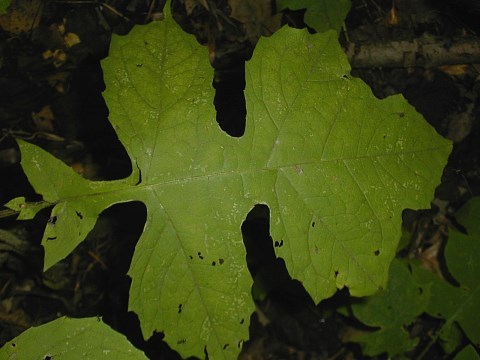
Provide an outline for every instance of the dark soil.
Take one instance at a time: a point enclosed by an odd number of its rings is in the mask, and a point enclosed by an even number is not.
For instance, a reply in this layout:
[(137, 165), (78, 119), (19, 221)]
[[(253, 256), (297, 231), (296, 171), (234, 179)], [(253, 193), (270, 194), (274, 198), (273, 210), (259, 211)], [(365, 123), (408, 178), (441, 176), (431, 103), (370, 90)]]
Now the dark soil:
[[(42, 199), (32, 188), (22, 170), (16, 137), (32, 142), (52, 153), (88, 179), (107, 180), (126, 177), (131, 171), (130, 161), (108, 120), (108, 110), (102, 98), (104, 87), (100, 60), (107, 56), (111, 33), (126, 34), (133, 27), (161, 17), (162, 2), (109, 0), (105, 2), (20, 0), (12, 2), (15, 19), (0, 16), (0, 205), (20, 195), (31, 201)], [(180, 359), (162, 340), (162, 334), (156, 334), (146, 341), (142, 338), (137, 315), (127, 311), (130, 279), (126, 274), (146, 217), (144, 204), (135, 202), (113, 206), (102, 214), (93, 230), (71, 255), (44, 273), (41, 240), (46, 223), (52, 220), (49, 209), (44, 209), (32, 220), (17, 220), (17, 213), (0, 206), (0, 228), (9, 231), (9, 242), (0, 231), (0, 346), (28, 328), (65, 315), (72, 317), (102, 316), (105, 322), (125, 335), (152, 359)], [(425, 59), (418, 53), (392, 65), (379, 53), (374, 65), (353, 66), (352, 74), (365, 80), (379, 99), (400, 92), (439, 133), (454, 142), (454, 148), (430, 209), (404, 211), (404, 226), (415, 238), (398, 255), (422, 260), (425, 253), (434, 246), (446, 241), (449, 227), (462, 227), (455, 220), (455, 212), (467, 201), (480, 193), (480, 164), (479, 160), (480, 126), (480, 65), (476, 63)], [(353, 318), (340, 314), (335, 310), (354, 301), (345, 289), (320, 304), (315, 304), (299, 282), (290, 277), (283, 261), (275, 256), (273, 243), (269, 233), (269, 209), (264, 206), (255, 206), (241, 227), (247, 252), (247, 265), (253, 277), (269, 279), (272, 291), (266, 300), (255, 299), (258, 310), (251, 317), (250, 340), (242, 346), (241, 359), (363, 359), (360, 347), (346, 341), (350, 332), (370, 330)], [(357, 49), (374, 44), (388, 44), (395, 41), (429, 41), (447, 50), (458, 42), (477, 42), (480, 31), (480, 2), (476, 0), (447, 1), (411, 0), (354, 0), (339, 40), (347, 51), (352, 43)], [(175, 1), (174, 16), (184, 30), (195, 34), (199, 42), (217, 48), (211, 61), (216, 73), (211, 85), (217, 90), (211, 105), (216, 107), (219, 126), (231, 136), (242, 136), (245, 127), (244, 64), (251, 56), (255, 45), (244, 34), (225, 26), (229, 41), (224, 33), (216, 33), (213, 38), (204, 35), (211, 32), (208, 12), (198, 11), (187, 17), (182, 1)], [(438, 320), (422, 316), (409, 330), (422, 339), (410, 357), (415, 358), (429, 346), (425, 359), (443, 359), (453, 355), (445, 354), (439, 344), (427, 344), (428, 334), (441, 325)], [(286, 10), (282, 22), (297, 27), (303, 27), (303, 11)], [(449, 278), (441, 250), (436, 253), (437, 271)], [(218, 11), (229, 14), (224, 2), (218, 1)], [(76, 34), (82, 41), (72, 46)]]

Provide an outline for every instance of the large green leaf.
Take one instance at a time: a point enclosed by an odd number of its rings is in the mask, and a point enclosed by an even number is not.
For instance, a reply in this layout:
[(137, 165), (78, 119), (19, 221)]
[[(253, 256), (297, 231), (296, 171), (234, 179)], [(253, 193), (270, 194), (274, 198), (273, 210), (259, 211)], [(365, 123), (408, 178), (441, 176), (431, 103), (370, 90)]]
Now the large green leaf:
[(351, 6), (351, 0), (277, 0), (277, 8), (280, 10), (287, 8), (293, 10), (306, 9), (304, 20), (307, 25), (313, 28), (318, 32), (323, 32), (331, 29), (338, 30), (340, 29)]
[(65, 256), (87, 235), (101, 211), (115, 203), (139, 200), (146, 204), (148, 212), (145, 228), (136, 248), (129, 274), (132, 278), (129, 307), (139, 315), (144, 335), (148, 338), (155, 329), (165, 332), (167, 342), (182, 354), (202, 356), (205, 346), (212, 359), (233, 358), (248, 335), (248, 319), (253, 307), (249, 292), (251, 280), (247, 270), (240, 227), (247, 213), (257, 202), (270, 206), (272, 237), (285, 243), (276, 253), (285, 259), (291, 275), (302, 282), (316, 301), (330, 296), (338, 289), (347, 285), (354, 296), (369, 295), (384, 285), (400, 233), (401, 209), (427, 207), (451, 148), (400, 95), (379, 102), (362, 81), (349, 77), (349, 66), (333, 32), (311, 36), (307, 31), (284, 28), (270, 38), (261, 39), (246, 69), (247, 128), (243, 138), (231, 138), (216, 125), (211, 83), (213, 74), (204, 48), (200, 47), (192, 36), (184, 34), (167, 15), (166, 21), (136, 28), (126, 37), (114, 37), (109, 56), (103, 65), (107, 89), (105, 96), (111, 115), (111, 121), (132, 159), (134, 173), (127, 179), (109, 182), (92, 182), (84, 179), (37, 147), (21, 142), (22, 164), (32, 184), (45, 200), (56, 205), (52, 211), (57, 221), (48, 225), (44, 238), (47, 268)]
[(144, 353), (134, 347), (124, 336), (113, 331), (98, 318), (72, 319), (63, 317), (41, 326), (31, 328), (13, 340), (5, 344), (0, 350), (0, 359), (34, 360), (43, 359), (66, 359), (70, 360), (81, 359), (95, 359), (114, 358), (118, 360), (146, 359)]

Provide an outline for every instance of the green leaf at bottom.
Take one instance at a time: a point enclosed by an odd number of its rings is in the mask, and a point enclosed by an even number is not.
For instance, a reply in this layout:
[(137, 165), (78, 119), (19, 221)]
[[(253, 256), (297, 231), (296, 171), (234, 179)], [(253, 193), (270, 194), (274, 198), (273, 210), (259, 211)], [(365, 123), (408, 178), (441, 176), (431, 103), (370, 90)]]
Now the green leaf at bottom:
[(66, 359), (70, 360), (83, 359), (106, 359), (125, 360), (146, 359), (144, 353), (136, 348), (122, 335), (113, 330), (99, 319), (95, 318), (74, 319), (63, 317), (46, 324), (28, 329), (13, 340), (5, 344), (0, 350), (0, 359), (32, 360), (47, 359)]

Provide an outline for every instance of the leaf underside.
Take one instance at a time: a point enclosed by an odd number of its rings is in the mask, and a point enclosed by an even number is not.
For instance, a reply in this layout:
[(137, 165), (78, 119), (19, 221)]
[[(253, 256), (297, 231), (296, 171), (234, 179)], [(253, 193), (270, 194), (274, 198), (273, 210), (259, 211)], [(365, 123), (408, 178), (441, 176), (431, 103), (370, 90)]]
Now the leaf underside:
[(194, 355), (202, 357), (205, 346), (211, 358), (234, 358), (248, 335), (248, 319), (253, 309), (250, 293), (251, 280), (247, 270), (240, 227), (247, 213), (257, 203), (269, 205), (271, 215), (271, 234), (274, 240), (283, 240), (284, 246), (276, 249), (277, 255), (284, 258), (292, 277), (300, 280), (316, 301), (329, 297), (339, 288), (347, 286), (353, 296), (369, 295), (385, 284), (400, 233), (402, 208), (427, 208), (451, 148), (400, 95), (379, 101), (362, 81), (349, 77), (350, 68), (333, 31), (311, 36), (307, 31), (284, 28), (269, 38), (260, 40), (253, 57), (246, 65), (247, 128), (243, 138), (233, 138), (221, 131), (216, 123), (211, 83), (213, 72), (209, 65), (206, 50), (197, 44), (194, 37), (184, 34), (168, 16), (165, 21), (137, 27), (127, 36), (113, 38), (109, 57), (102, 63), (107, 87), (104, 95), (110, 110), (112, 124), (130, 156), (135, 170), (128, 179), (96, 183), (84, 179), (36, 146), (21, 142), (22, 164), (34, 188), (49, 202), (56, 204), (51, 214), (57, 217), (56, 223), (47, 225), (44, 237), (47, 268), (67, 255), (91, 230), (99, 213), (113, 204), (136, 200), (144, 202), (148, 210), (145, 228), (136, 248), (129, 273), (132, 278), (129, 307), (139, 315), (144, 336), (149, 337), (154, 330), (165, 332), (167, 342), (184, 356)]

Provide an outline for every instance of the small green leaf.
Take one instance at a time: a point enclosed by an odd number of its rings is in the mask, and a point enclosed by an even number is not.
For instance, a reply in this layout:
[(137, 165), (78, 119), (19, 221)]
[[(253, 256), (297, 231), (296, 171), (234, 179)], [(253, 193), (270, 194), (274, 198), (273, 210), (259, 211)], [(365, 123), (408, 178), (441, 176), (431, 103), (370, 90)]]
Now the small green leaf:
[(453, 352), (457, 349), (464, 339), (464, 335), (462, 330), (458, 323), (454, 323), (448, 326), (444, 329), (442, 329), (440, 336), (441, 340), (440, 344), (446, 353), (449, 354)]
[(305, 8), (306, 10), (304, 21), (309, 26), (313, 28), (318, 32), (322, 32), (333, 29), (339, 31), (351, 6), (351, 0), (277, 0), (277, 8), (280, 10), (287, 8), (292, 10), (296, 10)]
[(352, 309), (355, 316), (366, 325), (380, 328), (379, 330), (362, 336), (355, 340), (362, 344), (365, 355), (373, 356), (386, 352), (391, 357), (413, 349), (419, 339), (411, 339), (405, 327), (412, 323), (416, 317), (424, 311), (430, 299), (430, 284), (421, 282), (413, 276), (407, 263), (394, 259), (390, 269), (388, 287), (371, 297), (364, 299), (361, 303), (353, 304)]
[(70, 360), (81, 359), (96, 359), (113, 358), (117, 360), (147, 359), (144, 353), (137, 349), (122, 335), (114, 331), (99, 319), (95, 318), (74, 319), (63, 317), (46, 324), (28, 329), (13, 340), (5, 344), (0, 350), (0, 359), (34, 360), (45, 359), (66, 359)]
[(8, 8), (10, 4), (10, 0), (0, 0), (0, 15), (4, 14), (6, 13)]

